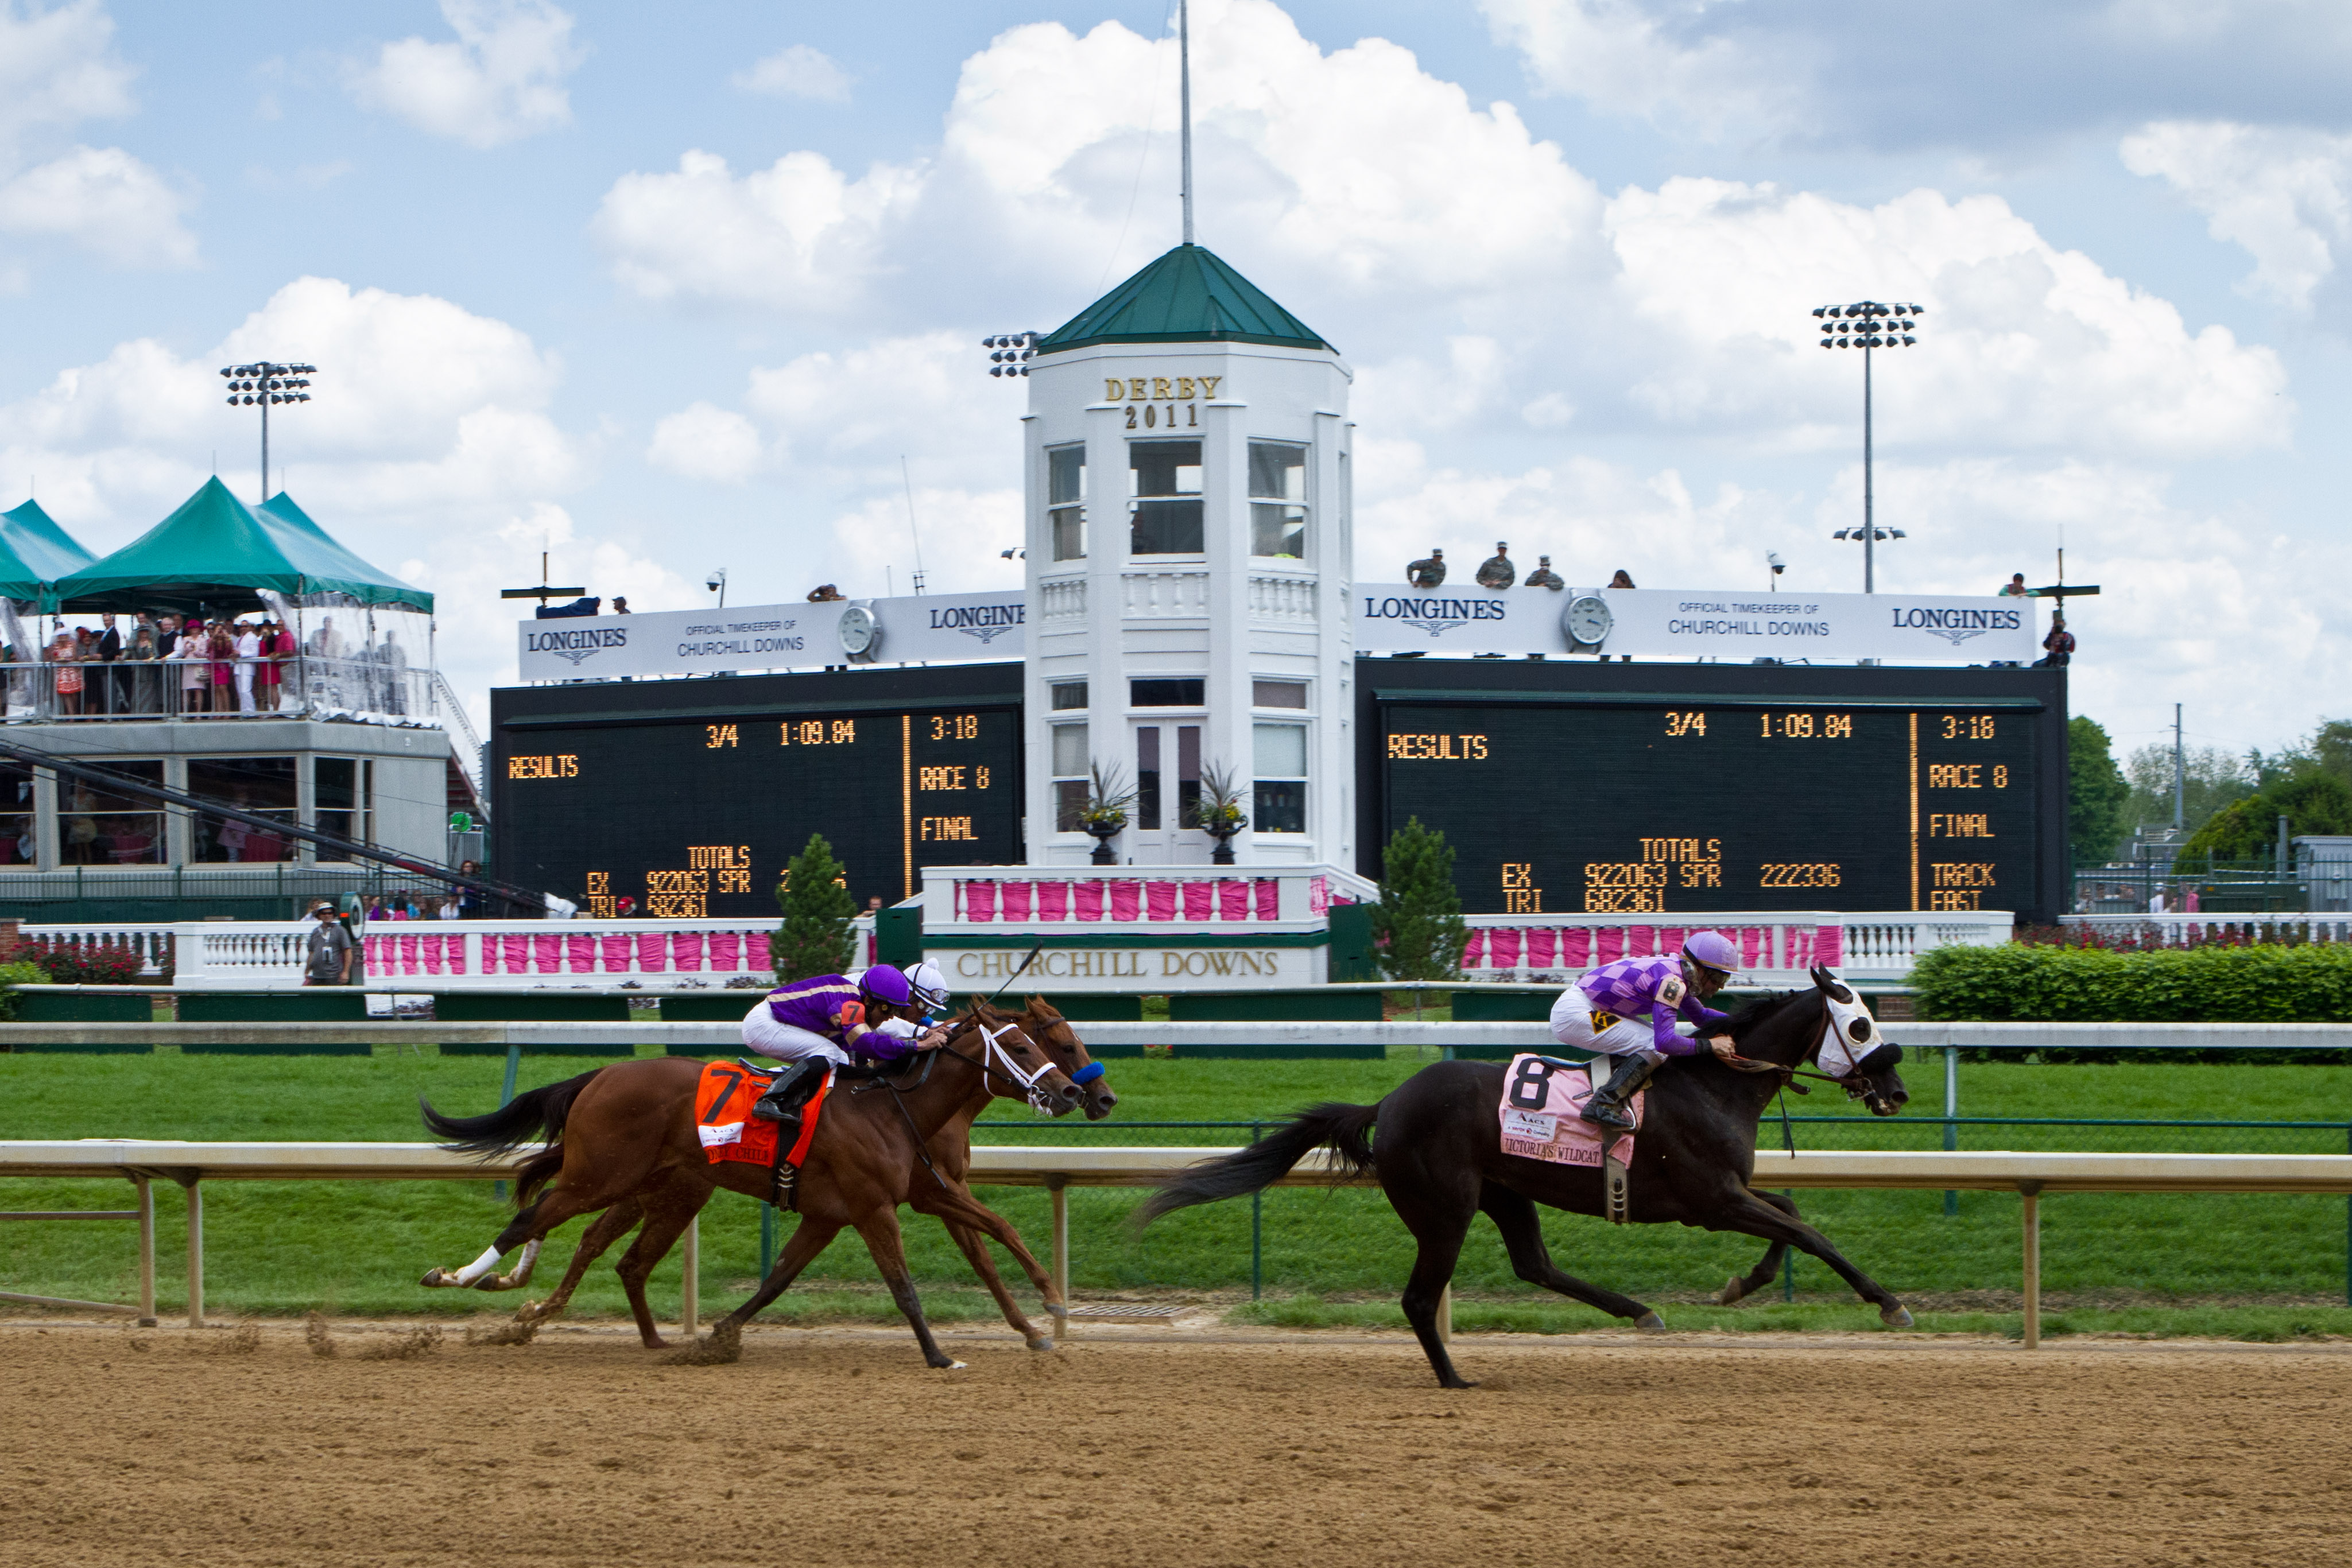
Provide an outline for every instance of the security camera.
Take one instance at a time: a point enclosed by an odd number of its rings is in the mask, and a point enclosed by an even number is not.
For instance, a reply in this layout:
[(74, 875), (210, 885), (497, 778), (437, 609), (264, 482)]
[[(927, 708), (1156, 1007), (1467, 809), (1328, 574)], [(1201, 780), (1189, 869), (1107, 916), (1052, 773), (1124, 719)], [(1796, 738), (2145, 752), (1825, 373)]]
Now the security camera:
[(709, 575), (706, 581), (706, 587), (710, 591), (715, 592), (719, 591), (727, 580), (727, 574), (724, 569), (714, 569)]
[(1782, 573), (1785, 570), (1785, 564), (1782, 559), (1776, 553), (1768, 552), (1768, 563), (1775, 575)]

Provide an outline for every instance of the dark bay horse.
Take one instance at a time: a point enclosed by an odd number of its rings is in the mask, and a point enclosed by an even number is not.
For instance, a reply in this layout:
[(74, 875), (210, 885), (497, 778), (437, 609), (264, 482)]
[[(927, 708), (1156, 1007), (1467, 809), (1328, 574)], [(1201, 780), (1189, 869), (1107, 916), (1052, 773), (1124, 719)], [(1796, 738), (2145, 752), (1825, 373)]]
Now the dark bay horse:
[[(676, 1239), (716, 1190), (705, 1180), (679, 1167), (664, 1174), (649, 1190), (634, 1193), (607, 1207), (585, 1230), (560, 1285), (544, 1301), (526, 1303), (517, 1315), (518, 1324), (537, 1326), (562, 1312), (593, 1262), (653, 1212), (666, 1217), (635, 1243), (616, 1268), (646, 1349), (666, 1348), (646, 1295), (646, 1282)], [(1006, 1287), (986, 1244), (992, 1237), (1003, 1241), (1059, 1322), (1065, 1304), (1049, 1273), (1007, 1223), (1002, 1231), (983, 1231), (955, 1218), (961, 1203), (977, 1203), (966, 1182), (971, 1160), (970, 1129), (988, 1101), (978, 1098), (967, 1102), (929, 1141), (925, 1148), (941, 1182), (917, 1181), (907, 1201), (915, 1211), (938, 1217), (1015, 1332), (1035, 1351), (1053, 1350), (1055, 1341), (1026, 1319)], [(1093, 1062), (1083, 1042), (1051, 1002), (1033, 996), (1014, 1021), (1074, 1082)], [(1098, 1072), (1084, 1082), (1081, 1107), (1089, 1122), (1108, 1116), (1118, 1101), (1107, 1078)], [(485, 1275), (472, 1286), (478, 1290), (513, 1290), (529, 1282), (528, 1262), (510, 1275)], [(460, 1136), (466, 1124), (446, 1119), (434, 1124), (446, 1136)], [(561, 1135), (561, 1124), (544, 1130), (551, 1140)], [(673, 1231), (667, 1220), (683, 1214)]]
[[(1017, 1235), (994, 1213), (934, 1181), (921, 1163), (926, 1144), (960, 1114), (995, 1097), (1043, 1103), (1066, 1112), (1084, 1092), (1013, 1019), (982, 1007), (952, 1020), (943, 1047), (914, 1056), (894, 1078), (860, 1082), (844, 1078), (828, 1095), (795, 1189), (802, 1220), (759, 1292), (713, 1327), (714, 1336), (730, 1336), (776, 1296), (844, 1228), (856, 1228), (932, 1367), (955, 1365), (936, 1343), (908, 1275), (896, 1210), (928, 1183), (935, 1213), (1016, 1246)], [(765, 1199), (772, 1181), (767, 1168), (741, 1163), (709, 1164), (696, 1132), (696, 1097), (702, 1062), (664, 1057), (623, 1062), (522, 1096), (499, 1112), (478, 1118), (445, 1118), (425, 1107), (428, 1126), (472, 1152), (487, 1154), (515, 1148), (546, 1130), (562, 1138), (527, 1161), (516, 1175), (518, 1215), (479, 1260), (461, 1270), (431, 1270), (426, 1286), (471, 1286), (517, 1245), (532, 1256), (548, 1233), (568, 1220), (636, 1197), (645, 1207), (645, 1228), (623, 1269), (642, 1253), (646, 1273), (719, 1186)], [(656, 1341), (640, 1291), (632, 1293), (642, 1333)]]
[[(1551, 1260), (1541, 1236), (1535, 1204), (1599, 1217), (1605, 1202), (1601, 1171), (1503, 1154), (1497, 1118), (1507, 1065), (1455, 1060), (1427, 1066), (1373, 1107), (1330, 1103), (1308, 1109), (1260, 1144), (1176, 1174), (1139, 1211), (1143, 1224), (1180, 1207), (1252, 1193), (1272, 1184), (1318, 1146), (1331, 1149), (1343, 1174), (1373, 1173), (1419, 1246), (1402, 1305), (1444, 1387), (1466, 1387), (1438, 1335), (1435, 1312), (1474, 1218), (1483, 1209), (1500, 1231), (1517, 1277), (1650, 1328), (1664, 1326), (1647, 1305), (1562, 1272)], [(1781, 1071), (1741, 1071), (1705, 1052), (1672, 1061), (1652, 1078), (1630, 1170), (1630, 1219), (1763, 1236), (1772, 1244), (1756, 1270), (1727, 1284), (1721, 1299), (1730, 1302), (1765, 1284), (1791, 1244), (1829, 1265), (1895, 1327), (1912, 1322), (1899, 1300), (1849, 1262), (1779, 1194), (1751, 1189), (1759, 1118), (1785, 1080)], [(1873, 1022), (1834, 977), (1816, 968), (1814, 988), (1752, 1004), (1722, 1029), (1748, 1061), (1791, 1070), (1818, 1057), (1831, 1022), (1830, 998), (1861, 1016), (1849, 1029), (1859, 1061), (1839, 1082), (1875, 1115), (1894, 1115), (1909, 1098), (1897, 1072), (1901, 1048), (1880, 1042)]]

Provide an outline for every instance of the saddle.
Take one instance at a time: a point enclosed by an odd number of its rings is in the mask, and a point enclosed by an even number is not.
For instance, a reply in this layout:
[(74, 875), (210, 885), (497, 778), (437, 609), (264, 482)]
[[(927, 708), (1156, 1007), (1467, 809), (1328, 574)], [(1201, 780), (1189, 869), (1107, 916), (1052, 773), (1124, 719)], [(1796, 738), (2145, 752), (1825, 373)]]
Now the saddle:
[(705, 1064), (696, 1090), (697, 1135), (710, 1164), (744, 1163), (765, 1166), (771, 1171), (771, 1201), (780, 1207), (792, 1207), (798, 1172), (805, 1159), (836, 1071), (832, 1069), (801, 1074), (787, 1111), (798, 1111), (796, 1134), (788, 1145), (782, 1134), (793, 1124), (753, 1115), (753, 1109), (781, 1074), (764, 1065), (742, 1061)]

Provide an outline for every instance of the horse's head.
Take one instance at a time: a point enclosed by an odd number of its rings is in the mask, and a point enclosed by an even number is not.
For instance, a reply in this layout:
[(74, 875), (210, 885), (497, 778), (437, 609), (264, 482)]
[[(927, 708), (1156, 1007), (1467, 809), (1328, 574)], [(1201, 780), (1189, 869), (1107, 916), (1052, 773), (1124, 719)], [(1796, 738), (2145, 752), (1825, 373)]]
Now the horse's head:
[(992, 1096), (1025, 1102), (1043, 1113), (1058, 1116), (1077, 1106), (1085, 1093), (1047, 1051), (1025, 1031), (1019, 1019), (1003, 1013), (984, 1003), (977, 1003), (952, 1024), (949, 1048), (982, 1065), (984, 1081)]
[(1837, 1080), (1850, 1099), (1861, 1099), (1874, 1116), (1897, 1114), (1909, 1097), (1897, 1070), (1902, 1059), (1902, 1049), (1885, 1040), (1872, 1014), (1860, 997), (1825, 967), (1816, 967), (1810, 972), (1828, 1014), (1813, 1051), (1822, 1072)]
[(1039, 997), (1029, 997), (1019, 1020), (1024, 1033), (1044, 1047), (1060, 1070), (1083, 1090), (1083, 1106), (1087, 1121), (1097, 1121), (1108, 1115), (1118, 1102), (1108, 1081), (1101, 1064), (1095, 1061), (1068, 1022), (1051, 1003)]

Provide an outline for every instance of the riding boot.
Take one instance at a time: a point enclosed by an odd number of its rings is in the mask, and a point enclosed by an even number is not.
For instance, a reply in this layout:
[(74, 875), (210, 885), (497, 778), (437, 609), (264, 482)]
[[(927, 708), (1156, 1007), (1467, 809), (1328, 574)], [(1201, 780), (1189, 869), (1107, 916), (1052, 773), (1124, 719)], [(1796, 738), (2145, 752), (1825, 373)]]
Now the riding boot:
[(1612, 1071), (1606, 1082), (1594, 1091), (1580, 1112), (1581, 1120), (1622, 1131), (1633, 1131), (1636, 1124), (1627, 1103), (1664, 1059), (1661, 1053), (1649, 1050), (1630, 1051), (1612, 1059)]
[(808, 1081), (824, 1070), (824, 1062), (814, 1059), (803, 1059), (790, 1063), (777, 1073), (768, 1088), (752, 1108), (753, 1117), (787, 1124), (797, 1124), (800, 1120)]

